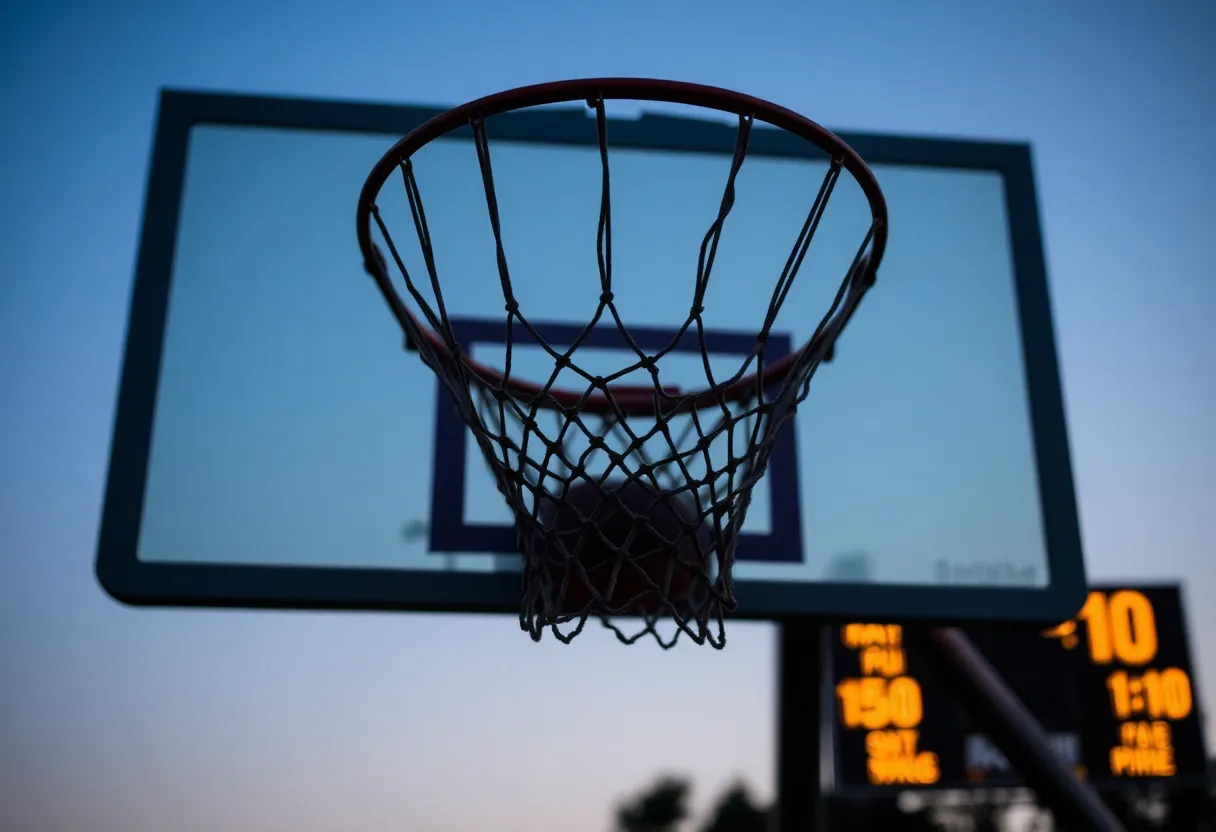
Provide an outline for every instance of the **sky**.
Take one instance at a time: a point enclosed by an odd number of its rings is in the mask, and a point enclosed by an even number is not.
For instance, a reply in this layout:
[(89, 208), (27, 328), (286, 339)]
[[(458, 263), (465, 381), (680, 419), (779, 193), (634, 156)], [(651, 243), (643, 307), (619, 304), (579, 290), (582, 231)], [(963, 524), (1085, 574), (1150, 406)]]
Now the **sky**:
[(280, 4), (244, 3), (8, 3), (0, 12), (0, 156), (0, 240), (0, 556), (0, 822), (13, 829), (537, 829), (607, 828), (612, 804), (663, 771), (687, 773), (695, 779), (697, 808), (737, 776), (768, 800), (773, 783), (773, 628), (733, 624), (727, 651), (623, 649), (607, 638), (534, 645), (508, 618), (153, 611), (122, 608), (97, 587), (92, 562), (157, 95), (160, 86), (447, 105), (510, 86), (556, 78), (615, 74), (679, 78), (730, 87), (786, 104), (835, 129), (1032, 141), (1087, 562), (1091, 580), (1183, 580), (1207, 711), (1216, 707), (1216, 641), (1198, 638), (1216, 630), (1216, 570), (1209, 550), (1216, 535), (1216, 376), (1207, 368), (1216, 352), (1216, 295), (1204, 241), (1216, 209), (1216, 169), (1209, 156), (1216, 98), (1215, 12), (1204, 2), (962, 3), (763, 3), (569, 4)]

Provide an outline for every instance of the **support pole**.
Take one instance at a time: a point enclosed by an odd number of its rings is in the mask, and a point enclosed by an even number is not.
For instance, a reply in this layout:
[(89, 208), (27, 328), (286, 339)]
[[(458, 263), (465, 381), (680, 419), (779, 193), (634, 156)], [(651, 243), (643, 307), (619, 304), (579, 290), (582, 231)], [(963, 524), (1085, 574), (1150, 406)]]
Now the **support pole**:
[(952, 690), (964, 707), (1002, 751), (1026, 783), (1053, 812), (1059, 825), (1071, 830), (1093, 830), (1097, 832), (1123, 832), (1123, 827), (1093, 789), (1077, 777), (1053, 752), (1043, 729), (985, 658), (960, 629), (954, 628), (924, 628), (906, 627), (905, 632), (920, 650), (940, 682)]
[(781, 621), (778, 626), (777, 709), (777, 773), (776, 832), (817, 832), (822, 826), (821, 773), (820, 769), (821, 739), (822, 640), (820, 623), (810, 619), (792, 618)]

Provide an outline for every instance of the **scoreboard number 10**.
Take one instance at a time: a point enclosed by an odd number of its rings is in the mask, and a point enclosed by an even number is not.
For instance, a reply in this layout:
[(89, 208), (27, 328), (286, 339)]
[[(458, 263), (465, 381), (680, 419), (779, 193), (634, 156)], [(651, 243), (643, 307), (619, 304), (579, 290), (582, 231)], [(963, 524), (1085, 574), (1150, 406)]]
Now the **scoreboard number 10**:
[(1124, 665), (1135, 666), (1143, 665), (1153, 660), (1158, 652), (1158, 639), (1154, 612), (1151, 603), (1143, 593), (1133, 590), (1121, 590), (1108, 595), (1102, 592), (1091, 592), (1077, 618), (1086, 622), (1090, 660), (1094, 663), (1104, 665), (1116, 660)]

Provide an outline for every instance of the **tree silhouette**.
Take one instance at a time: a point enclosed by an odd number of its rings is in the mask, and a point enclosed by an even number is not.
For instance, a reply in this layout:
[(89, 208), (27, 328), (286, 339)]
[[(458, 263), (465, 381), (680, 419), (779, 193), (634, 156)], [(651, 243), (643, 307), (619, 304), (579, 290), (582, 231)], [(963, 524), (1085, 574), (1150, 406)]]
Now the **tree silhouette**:
[(659, 778), (655, 784), (634, 799), (617, 808), (617, 832), (674, 832), (676, 826), (688, 816), (687, 801), (691, 786), (686, 779), (673, 777)]
[(736, 783), (720, 798), (708, 823), (702, 828), (702, 832), (769, 832), (770, 811), (755, 804), (743, 783)]

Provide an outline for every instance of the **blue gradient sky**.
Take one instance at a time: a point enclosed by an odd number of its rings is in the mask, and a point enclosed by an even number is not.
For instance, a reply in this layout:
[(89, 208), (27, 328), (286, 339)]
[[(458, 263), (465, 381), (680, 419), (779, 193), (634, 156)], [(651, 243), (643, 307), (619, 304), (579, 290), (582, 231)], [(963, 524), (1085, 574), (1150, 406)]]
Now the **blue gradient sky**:
[[(1216, 169), (1209, 156), (1216, 98), (1215, 14), (1208, 3), (1029, 2), (999, 7), (967, 3), (847, 4), (847, 11), (801, 4), (623, 3), (598, 9), (568, 4), (345, 5), (244, 3), (8, 4), (0, 13), (0, 143), (4, 246), (0, 250), (0, 390), (0, 706), (0, 822), (16, 829), (605, 829), (610, 803), (661, 770), (691, 773), (703, 800), (736, 775), (772, 795), (772, 636), (765, 625), (735, 626), (728, 651), (621, 649), (605, 638), (533, 645), (507, 619), (142, 611), (122, 609), (99, 591), (90, 568), (158, 86), (451, 104), (501, 87), (565, 76), (615, 74), (671, 76), (734, 87), (787, 104), (835, 128), (1033, 140), (1089, 568), (1094, 578), (1183, 579), (1195, 634), (1216, 632), (1216, 573), (1209, 550), (1216, 535), (1216, 378), (1209, 366), (1216, 353), (1216, 294), (1205, 239), (1216, 211)], [(1198, 653), (1209, 712), (1216, 692), (1216, 639)]]

